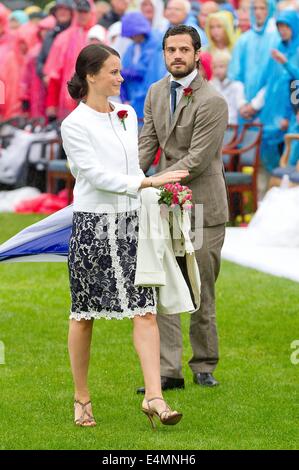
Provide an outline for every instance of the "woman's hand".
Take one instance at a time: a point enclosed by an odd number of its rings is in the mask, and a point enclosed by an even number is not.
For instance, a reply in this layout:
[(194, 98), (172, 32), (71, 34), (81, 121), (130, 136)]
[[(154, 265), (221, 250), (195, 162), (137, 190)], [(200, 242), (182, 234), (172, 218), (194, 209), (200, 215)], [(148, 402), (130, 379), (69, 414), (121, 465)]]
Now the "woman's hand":
[(158, 188), (168, 183), (173, 183), (181, 181), (181, 180), (189, 175), (189, 171), (187, 170), (174, 170), (176, 171), (167, 172), (161, 175), (157, 176), (146, 177), (142, 182), (140, 188), (143, 189), (141, 188), (153, 187)]
[(271, 54), (273, 59), (277, 61), (277, 62), (281, 64), (285, 64), (287, 61), (287, 59), (285, 55), (279, 51), (275, 49), (273, 49)]

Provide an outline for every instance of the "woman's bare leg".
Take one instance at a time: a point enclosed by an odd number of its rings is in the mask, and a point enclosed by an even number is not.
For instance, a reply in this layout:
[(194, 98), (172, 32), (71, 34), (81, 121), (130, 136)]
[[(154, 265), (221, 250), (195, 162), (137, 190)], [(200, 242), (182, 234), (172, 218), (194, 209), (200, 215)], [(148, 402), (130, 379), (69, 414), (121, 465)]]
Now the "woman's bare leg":
[[(134, 345), (140, 360), (142, 370), (144, 378), (145, 390), (145, 398), (143, 405), (147, 408), (146, 400), (156, 397), (159, 397), (163, 398), (161, 387), (160, 366), (160, 336), (155, 314), (148, 313), (143, 316), (136, 315), (133, 320), (134, 328), (133, 335)], [(165, 404), (159, 400), (155, 400), (152, 404), (157, 411), (160, 412), (165, 410)]]
[(162, 397), (160, 371), (160, 340), (158, 326), (156, 320), (156, 315), (148, 313), (144, 316), (135, 316), (133, 320), (134, 326), (133, 338), (134, 340), (134, 345), (139, 357), (144, 377), (145, 389), (145, 398)]
[[(68, 346), (75, 391), (75, 400), (85, 403), (89, 401), (90, 397), (88, 387), (88, 372), (90, 356), (90, 349), (92, 334), (93, 320), (82, 320), (78, 321), (74, 320), (70, 320), (69, 329)], [(75, 419), (79, 418), (82, 412), (82, 409), (79, 404), (75, 409)], [(86, 410), (92, 415), (91, 405), (88, 405)]]

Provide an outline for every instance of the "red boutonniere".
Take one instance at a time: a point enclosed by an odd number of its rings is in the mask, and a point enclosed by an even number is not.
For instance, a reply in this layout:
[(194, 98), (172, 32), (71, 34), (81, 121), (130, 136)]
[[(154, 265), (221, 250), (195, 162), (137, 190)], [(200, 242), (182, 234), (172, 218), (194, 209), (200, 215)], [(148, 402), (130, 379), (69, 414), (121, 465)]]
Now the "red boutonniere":
[(186, 87), (188, 88), (184, 88), (183, 91), (184, 96), (187, 98), (187, 104), (189, 104), (189, 103), (192, 99), (193, 93), (193, 89), (190, 87)]
[(126, 129), (125, 120), (128, 116), (128, 111), (126, 110), (121, 110), (117, 112), (117, 115), (122, 123), (123, 125), (125, 131)]

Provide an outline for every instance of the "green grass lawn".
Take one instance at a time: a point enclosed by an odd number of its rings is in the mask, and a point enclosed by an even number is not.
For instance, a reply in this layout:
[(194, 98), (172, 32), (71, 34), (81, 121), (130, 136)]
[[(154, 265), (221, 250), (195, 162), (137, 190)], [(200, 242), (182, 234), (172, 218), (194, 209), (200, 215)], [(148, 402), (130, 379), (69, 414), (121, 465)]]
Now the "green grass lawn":
[[(188, 337), (188, 316), (183, 317), (184, 337), (184, 371), (186, 386), (184, 391), (169, 391), (164, 395), (171, 405), (185, 413), (182, 422), (175, 427), (159, 426), (157, 433), (151, 430), (146, 418), (140, 411), (141, 399), (135, 392), (136, 387), (142, 385), (142, 376), (131, 338), (132, 326), (130, 320), (118, 321), (97, 320), (94, 326), (90, 379), (94, 413), (99, 426), (92, 429), (76, 428), (73, 424), (72, 404), (73, 392), (67, 348), (68, 313), (70, 300), (66, 265), (57, 263), (28, 263), (0, 265), (0, 339), (5, 345), (6, 364), (0, 365), (0, 449), (241, 449), (299, 449), (299, 365), (293, 365), (290, 360), (292, 340), (299, 339), (299, 284), (223, 262), (217, 288), (218, 327), (220, 339), (221, 360), (215, 374), (221, 385), (213, 389), (204, 389), (192, 383), (192, 375), (187, 363), (191, 353)], [(0, 215), (0, 243), (22, 228), (38, 220), (38, 216)]]

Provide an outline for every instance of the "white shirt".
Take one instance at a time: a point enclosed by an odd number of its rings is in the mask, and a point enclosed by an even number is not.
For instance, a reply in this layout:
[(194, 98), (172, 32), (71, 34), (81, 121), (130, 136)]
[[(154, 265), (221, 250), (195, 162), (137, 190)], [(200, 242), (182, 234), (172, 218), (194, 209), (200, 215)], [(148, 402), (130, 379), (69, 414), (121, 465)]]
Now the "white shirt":
[(215, 77), (210, 82), (220, 94), (224, 97), (226, 101), (228, 106), (229, 116), (228, 124), (238, 124), (238, 113), (240, 109), (246, 102), (244, 91), (244, 85), (239, 81), (232, 81), (226, 78), (222, 81)]
[[(170, 77), (170, 82), (174, 81), (181, 84), (181, 86), (176, 89), (176, 107), (177, 107), (180, 100), (183, 95), (183, 92), (184, 88), (188, 88), (193, 80), (194, 80), (198, 73), (198, 69), (196, 69), (193, 71), (188, 75), (187, 76), (180, 79), (175, 79), (171, 74)], [(171, 109), (171, 96), (170, 98), (170, 111)]]
[(266, 87), (261, 88), (259, 91), (256, 95), (251, 101), (250, 103), (252, 106), (256, 111), (260, 111), (263, 107), (265, 103), (265, 97)]
[[(136, 113), (131, 106), (119, 103), (113, 102), (114, 110), (109, 113), (100, 113), (82, 102), (78, 106), (62, 123), (61, 129), (62, 141), (72, 173), (76, 180), (74, 191), (74, 211), (102, 213), (110, 213), (131, 211), (140, 207), (140, 198), (139, 189), (144, 175), (139, 165), (138, 152), (138, 127)], [(117, 113), (121, 110), (127, 110), (128, 116), (125, 120), (126, 131)]]

